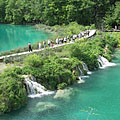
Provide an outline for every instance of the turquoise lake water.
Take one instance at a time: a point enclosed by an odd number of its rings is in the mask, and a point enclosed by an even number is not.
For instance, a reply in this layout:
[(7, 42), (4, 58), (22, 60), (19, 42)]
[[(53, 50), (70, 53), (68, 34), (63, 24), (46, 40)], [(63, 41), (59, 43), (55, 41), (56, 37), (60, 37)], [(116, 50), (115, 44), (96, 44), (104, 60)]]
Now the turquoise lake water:
[(27, 26), (17, 25), (12, 25), (0, 24), (0, 52), (5, 51), (6, 51), (17, 48), (27, 46), (29, 41), (30, 43), (31, 41), (31, 44), (35, 43), (35, 42), (48, 39), (48, 37), (51, 35), (47, 33), (42, 31), (37, 30), (34, 26), (30, 26), (26, 25)]
[[(47, 96), (40, 98), (28, 99), (28, 104), (23, 107), (19, 110), (11, 112), (2, 116), (0, 116), (0, 120), (120, 120), (120, 52), (119, 50), (116, 54), (116, 58), (112, 61), (118, 65), (113, 67), (109, 67), (105, 69), (101, 69), (97, 71), (94, 71), (92, 75), (85, 79), (85, 83), (83, 84), (76, 84), (72, 86), (71, 87), (71, 92), (68, 91), (68, 95), (64, 94), (65, 98), (57, 99), (53, 99), (54, 95)], [(91, 110), (91, 114), (89, 116), (89, 114)], [(93, 110), (90, 109), (93, 108)]]

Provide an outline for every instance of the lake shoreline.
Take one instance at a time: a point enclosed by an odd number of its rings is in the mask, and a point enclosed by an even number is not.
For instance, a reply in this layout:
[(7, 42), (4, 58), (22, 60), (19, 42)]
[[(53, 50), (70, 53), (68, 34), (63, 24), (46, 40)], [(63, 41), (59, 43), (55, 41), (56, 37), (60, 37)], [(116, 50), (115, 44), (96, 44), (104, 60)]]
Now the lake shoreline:
[[(9, 54), (18, 53), (24, 51), (28, 51), (28, 44), (30, 41), (34, 50), (37, 46), (38, 48), (38, 42), (40, 41), (47, 40), (50, 35), (51, 37), (51, 34), (41, 30), (41, 31), (35, 28), (37, 27), (33, 26), (22, 26), (8, 25), (4, 24), (6, 25), (1, 25), (2, 27), (0, 28), (1, 32), (0, 35), (1, 33), (1, 44), (0, 49), (1, 53), (0, 51), (0, 56)], [(10, 32), (13, 31), (15, 32)], [(22, 32), (22, 36), (21, 34)], [(10, 36), (12, 37), (9, 37)]]

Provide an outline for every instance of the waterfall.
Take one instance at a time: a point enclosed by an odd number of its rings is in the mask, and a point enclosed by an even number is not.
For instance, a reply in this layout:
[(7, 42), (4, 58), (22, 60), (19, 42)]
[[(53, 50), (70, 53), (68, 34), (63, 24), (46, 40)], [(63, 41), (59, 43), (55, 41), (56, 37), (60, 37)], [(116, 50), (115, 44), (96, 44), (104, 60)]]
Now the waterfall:
[(78, 82), (79, 84), (84, 83), (86, 82), (83, 80), (82, 79), (79, 75), (79, 81)]
[[(28, 97), (34, 98), (35, 97), (40, 97), (44, 95), (47, 95), (55, 93), (53, 91), (45, 90), (45, 87), (41, 85), (35, 81), (34, 77), (26, 76), (28, 75), (23, 75), (24, 79), (25, 77), (26, 90), (27, 88)], [(33, 80), (34, 80), (34, 81), (33, 82)]]
[(84, 75), (84, 74), (78, 65), (78, 70), (80, 71), (80, 75)]
[(84, 83), (86, 81), (82, 80), (82, 79), (84, 75), (84, 74), (79, 66), (78, 65), (78, 69), (80, 73), (79, 78), (78, 76), (79, 80), (78, 83), (81, 84), (79, 83)]
[(102, 67), (102, 66), (98, 60), (98, 64), (99, 68)]
[(86, 63), (81, 64), (83, 65), (83, 69), (88, 72), (86, 73), (88, 74), (92, 74), (92, 72), (90, 72), (86, 64)]
[(107, 59), (102, 56), (98, 56), (98, 60), (97, 58), (98, 62), (99, 68), (104, 68), (110, 66), (115, 66), (117, 64), (109, 62)]
[(87, 66), (84, 62), (82, 65), (83, 65), (83, 69), (87, 71), (89, 71)]

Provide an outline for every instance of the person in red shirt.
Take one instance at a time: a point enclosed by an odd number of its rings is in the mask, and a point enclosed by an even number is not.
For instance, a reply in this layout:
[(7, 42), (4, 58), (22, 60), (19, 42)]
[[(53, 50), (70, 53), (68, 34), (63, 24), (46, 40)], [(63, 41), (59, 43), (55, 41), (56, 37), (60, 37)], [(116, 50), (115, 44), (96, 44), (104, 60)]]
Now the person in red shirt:
[(29, 49), (29, 53), (31, 51), (32, 53), (32, 49), (30, 41), (28, 44)]

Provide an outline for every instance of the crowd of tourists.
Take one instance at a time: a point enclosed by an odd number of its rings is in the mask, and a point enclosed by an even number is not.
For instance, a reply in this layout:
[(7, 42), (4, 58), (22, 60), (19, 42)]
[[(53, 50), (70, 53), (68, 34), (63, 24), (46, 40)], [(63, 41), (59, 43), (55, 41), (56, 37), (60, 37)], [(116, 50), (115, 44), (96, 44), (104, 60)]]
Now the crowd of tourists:
[[(71, 42), (76, 42), (74, 41), (78, 38), (80, 41), (80, 37), (81, 38), (87, 35), (89, 36), (90, 30), (85, 30), (87, 31), (81, 32), (77, 35), (65, 36), (67, 37), (61, 38), (57, 38), (56, 41), (51, 40), (45, 41), (45, 39), (42, 43), (40, 42), (39, 41), (38, 48), (41, 49), (42, 47), (42, 45), (44, 49), (45, 48), (48, 46), (48, 47), (52, 47), (56, 44), (57, 45), (66, 43)], [(29, 53), (31, 51), (32, 53), (32, 49), (30, 41), (28, 44), (29, 49)]]

